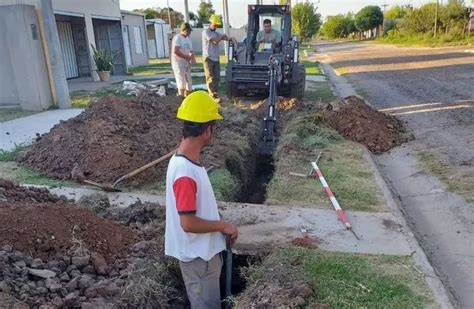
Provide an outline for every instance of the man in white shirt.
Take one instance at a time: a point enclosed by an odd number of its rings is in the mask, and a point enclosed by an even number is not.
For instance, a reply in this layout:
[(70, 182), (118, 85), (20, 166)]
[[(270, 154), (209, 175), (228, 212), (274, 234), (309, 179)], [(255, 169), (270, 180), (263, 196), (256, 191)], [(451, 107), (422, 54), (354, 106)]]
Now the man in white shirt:
[(193, 309), (198, 308), (221, 308), (220, 286), (219, 280), (223, 262), (221, 254), (226, 248), (225, 234), (233, 240), (237, 239), (238, 233), (236, 226), (221, 219), (219, 214), (215, 197), (206, 169), (200, 164), (200, 154), (203, 148), (210, 144), (215, 131), (216, 122), (223, 119), (218, 110), (219, 106), (211, 96), (205, 91), (195, 91), (188, 95), (183, 101), (178, 110), (177, 118), (183, 121), (183, 138), (175, 155), (170, 159), (166, 177), (166, 215), (165, 254), (177, 258), (180, 262), (180, 268), (185, 283), (187, 294)]
[(192, 29), (189, 23), (183, 23), (180, 28), (180, 33), (174, 36), (172, 43), (172, 55), (171, 60), (178, 90), (178, 95), (185, 97), (192, 91), (191, 66), (192, 64), (196, 63), (191, 40), (189, 39)]
[(221, 34), (216, 29), (223, 24), (220, 17), (216, 15), (212, 15), (210, 19), (210, 26), (202, 32), (203, 58), (203, 63), (207, 87), (209, 92), (213, 98), (218, 100), (218, 89), (220, 81), (220, 56), (219, 43), (222, 41), (227, 41), (231, 40), (235, 42), (235, 38), (229, 37), (225, 34)]

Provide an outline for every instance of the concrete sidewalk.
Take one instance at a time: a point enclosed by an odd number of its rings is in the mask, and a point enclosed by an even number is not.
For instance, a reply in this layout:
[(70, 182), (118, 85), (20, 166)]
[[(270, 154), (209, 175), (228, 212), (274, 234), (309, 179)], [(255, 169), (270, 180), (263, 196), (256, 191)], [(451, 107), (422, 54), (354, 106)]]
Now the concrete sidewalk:
[(51, 128), (60, 122), (60, 121), (69, 119), (78, 115), (84, 110), (82, 109), (59, 109), (57, 110), (51, 110), (25, 117), (12, 120), (6, 122), (0, 123), (0, 150), (11, 150), (15, 148), (15, 145), (24, 144), (31, 144), (37, 136), (39, 134), (43, 134), (49, 132)]
[[(339, 220), (335, 212), (330, 209), (304, 208), (281, 206), (273, 206), (219, 202), (221, 215), (226, 219), (238, 225), (240, 236), (235, 248), (244, 248), (251, 249), (269, 243), (283, 243), (290, 242), (295, 238), (303, 236), (302, 229), (306, 230), (309, 236), (314, 239), (316, 244), (323, 249), (335, 251), (374, 254), (409, 255), (415, 250), (410, 244), (405, 229), (394, 215), (388, 212), (373, 213), (349, 211), (347, 213), (360, 240), (356, 239)], [(109, 193), (82, 187), (84, 188), (48, 188), (53, 193), (78, 201), (81, 197), (99, 193), (107, 195), (111, 204), (120, 207), (126, 207), (138, 201), (156, 203), (165, 206), (165, 200), (164, 196), (131, 192)]]

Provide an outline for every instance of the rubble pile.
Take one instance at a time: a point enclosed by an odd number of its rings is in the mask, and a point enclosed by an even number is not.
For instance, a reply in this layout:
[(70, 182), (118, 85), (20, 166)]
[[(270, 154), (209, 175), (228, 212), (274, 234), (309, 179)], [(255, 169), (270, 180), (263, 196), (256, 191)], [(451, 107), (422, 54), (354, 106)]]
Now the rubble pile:
[[(1, 181), (0, 186), (1, 197), (0, 204), (0, 295), (0, 308), (8, 306), (4, 296), (10, 296), (20, 307), (29, 308), (123, 308), (132, 305), (136, 307), (144, 307), (151, 304), (153, 308), (161, 307), (172, 301), (184, 304), (186, 299), (182, 292), (181, 279), (172, 262), (164, 257), (162, 242), (164, 230), (164, 208), (156, 204), (145, 204), (137, 203), (126, 209), (109, 209), (99, 217), (89, 209), (87, 204), (78, 205), (57, 197), (42, 189), (18, 187), (9, 182)], [(148, 294), (138, 295), (136, 291), (138, 287), (144, 291), (148, 288), (142, 281), (147, 276), (142, 274), (145, 267), (148, 275), (156, 274), (164, 280), (155, 284)], [(151, 293), (161, 293), (158, 300)], [(153, 221), (160, 221), (158, 225), (151, 227)]]

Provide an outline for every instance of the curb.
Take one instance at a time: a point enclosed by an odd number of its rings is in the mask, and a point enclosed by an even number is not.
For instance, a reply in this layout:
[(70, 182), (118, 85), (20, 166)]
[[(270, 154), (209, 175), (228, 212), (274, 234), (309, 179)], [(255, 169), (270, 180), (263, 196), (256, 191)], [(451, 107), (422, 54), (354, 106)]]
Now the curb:
[[(366, 148), (366, 158), (370, 165), (377, 184), (381, 190), (389, 210), (396, 216), (406, 233), (407, 240), (413, 249), (412, 258), (418, 271), (423, 274), (426, 282), (433, 295), (434, 299), (440, 308), (456, 308), (454, 298), (442, 281), (438, 275), (436, 270), (429, 261), (424, 251), (418, 242), (413, 232), (404, 215), (400, 200), (394, 197), (395, 192), (383, 177), (371, 153)], [(374, 107), (365, 99), (356, 94), (351, 84), (343, 77), (337, 75), (332, 67), (326, 63), (320, 63), (327, 76), (333, 90), (338, 97), (347, 97), (351, 91), (353, 96), (354, 95), (364, 100), (367, 105)], [(337, 80), (342, 78), (342, 82)]]

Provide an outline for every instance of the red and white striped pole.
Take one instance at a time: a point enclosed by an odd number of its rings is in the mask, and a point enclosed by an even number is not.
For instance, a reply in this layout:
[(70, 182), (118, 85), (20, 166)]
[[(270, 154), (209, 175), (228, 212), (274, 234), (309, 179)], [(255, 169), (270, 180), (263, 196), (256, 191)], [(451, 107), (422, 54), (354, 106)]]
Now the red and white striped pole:
[(358, 240), (359, 238), (354, 232), (347, 216), (335, 197), (324, 177), (316, 162), (311, 162), (313, 168), (312, 175), (313, 173), (313, 176), (315, 171), (317, 175), (333, 206), (336, 212), (338, 217), (343, 223), (346, 227), (347, 229), (351, 230), (354, 235)]

